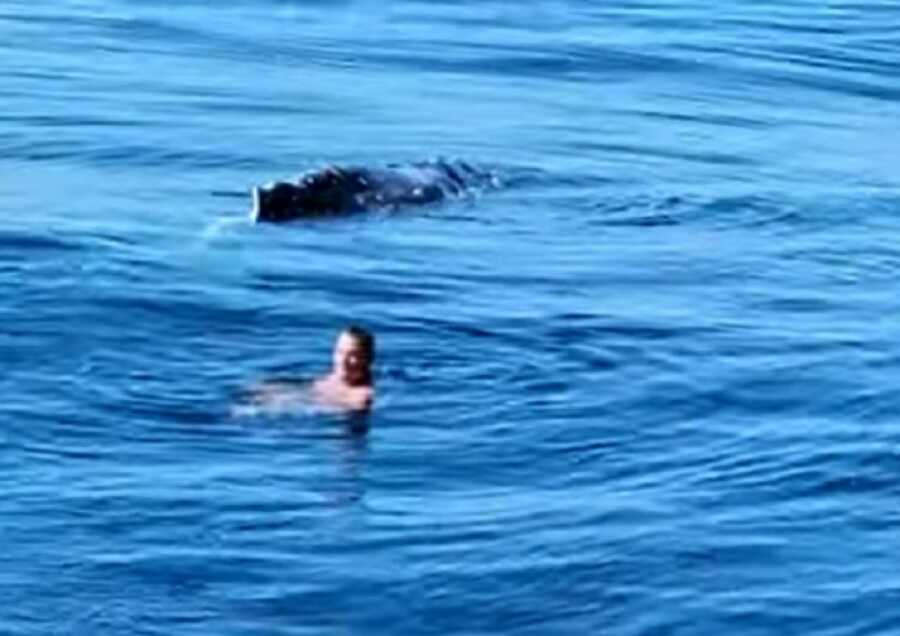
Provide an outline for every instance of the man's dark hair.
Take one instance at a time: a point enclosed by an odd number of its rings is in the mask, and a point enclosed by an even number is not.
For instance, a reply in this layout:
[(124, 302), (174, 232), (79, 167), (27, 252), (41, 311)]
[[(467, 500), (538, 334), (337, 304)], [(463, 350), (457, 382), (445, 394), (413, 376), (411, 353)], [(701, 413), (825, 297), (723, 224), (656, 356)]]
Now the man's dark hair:
[(360, 346), (364, 350), (365, 350), (368, 357), (373, 360), (375, 356), (375, 338), (369, 331), (357, 325), (349, 325), (343, 329), (343, 333), (350, 335)]

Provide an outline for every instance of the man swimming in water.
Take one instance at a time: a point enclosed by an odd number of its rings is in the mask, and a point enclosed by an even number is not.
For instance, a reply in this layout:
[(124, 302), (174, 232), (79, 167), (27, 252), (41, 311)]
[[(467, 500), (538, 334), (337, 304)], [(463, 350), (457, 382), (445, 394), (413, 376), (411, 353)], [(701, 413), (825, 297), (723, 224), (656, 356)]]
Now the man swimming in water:
[(374, 335), (362, 328), (354, 325), (343, 329), (339, 334), (334, 347), (332, 357), (332, 368), (329, 374), (315, 381), (312, 386), (314, 396), (318, 401), (343, 408), (359, 411), (370, 409), (374, 401), (374, 387), (371, 366), (374, 360), (375, 350)]
[(334, 346), (332, 357), (332, 367), (329, 373), (312, 382), (292, 379), (274, 379), (265, 381), (252, 388), (248, 397), (248, 406), (235, 409), (235, 413), (260, 413), (274, 415), (291, 412), (309, 406), (313, 403), (342, 410), (361, 412), (368, 411), (374, 402), (374, 385), (371, 367), (374, 360), (375, 348), (374, 336), (363, 328), (356, 326), (348, 326), (339, 333)]

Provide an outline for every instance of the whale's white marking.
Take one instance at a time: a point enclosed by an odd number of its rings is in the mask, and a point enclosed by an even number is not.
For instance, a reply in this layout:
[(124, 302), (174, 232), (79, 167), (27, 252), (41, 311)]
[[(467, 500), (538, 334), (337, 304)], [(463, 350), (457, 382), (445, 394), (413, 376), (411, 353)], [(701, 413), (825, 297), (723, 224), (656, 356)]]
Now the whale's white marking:
[(260, 189), (257, 187), (253, 187), (251, 190), (252, 204), (250, 214), (250, 219), (254, 222), (258, 222), (260, 211)]

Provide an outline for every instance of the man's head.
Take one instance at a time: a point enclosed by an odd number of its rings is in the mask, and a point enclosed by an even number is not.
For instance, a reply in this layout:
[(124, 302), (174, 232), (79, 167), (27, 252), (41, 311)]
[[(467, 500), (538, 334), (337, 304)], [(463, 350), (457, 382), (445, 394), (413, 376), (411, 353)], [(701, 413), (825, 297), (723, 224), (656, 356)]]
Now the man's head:
[(355, 325), (348, 327), (341, 331), (335, 343), (333, 354), (333, 370), (344, 383), (351, 386), (366, 386), (372, 384), (371, 368), (375, 355), (375, 347), (374, 336), (366, 330)]

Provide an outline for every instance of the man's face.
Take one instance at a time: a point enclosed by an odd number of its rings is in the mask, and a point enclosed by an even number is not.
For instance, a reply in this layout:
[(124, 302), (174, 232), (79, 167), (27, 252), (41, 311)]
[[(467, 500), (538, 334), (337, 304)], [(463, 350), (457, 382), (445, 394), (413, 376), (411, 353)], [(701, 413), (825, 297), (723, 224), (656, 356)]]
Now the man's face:
[(343, 332), (337, 339), (333, 354), (333, 367), (339, 373), (342, 380), (349, 385), (353, 386), (368, 383), (370, 379), (370, 372), (371, 360), (364, 349), (353, 336)]

